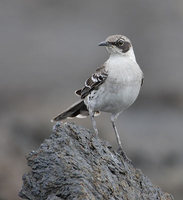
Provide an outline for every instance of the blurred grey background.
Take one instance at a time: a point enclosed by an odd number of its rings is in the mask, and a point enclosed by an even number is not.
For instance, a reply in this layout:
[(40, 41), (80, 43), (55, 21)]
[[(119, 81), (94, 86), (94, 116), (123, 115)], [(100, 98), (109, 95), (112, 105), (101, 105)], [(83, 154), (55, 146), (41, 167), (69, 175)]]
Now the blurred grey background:
[[(96, 46), (102, 41), (111, 34), (125, 34), (132, 40), (137, 60), (145, 75), (145, 82), (139, 97), (133, 106), (119, 117), (117, 124), (127, 153), (137, 167), (142, 169), (145, 174), (150, 177), (154, 184), (158, 185), (165, 191), (172, 193), (177, 200), (181, 200), (183, 195), (183, 0), (177, 0), (94, 0), (17, 0), (0, 0), (0, 136), (0, 200), (12, 200), (19, 199), (17, 194), (22, 184), (21, 178), (23, 173), (27, 172), (25, 156), (30, 150), (37, 148), (44, 139), (49, 137), (52, 127), (50, 119), (71, 104), (78, 100), (74, 93), (75, 90), (83, 86), (85, 79), (89, 77), (91, 73), (107, 59), (107, 53), (104, 48)], [(115, 137), (107, 114), (103, 114), (96, 119), (101, 137), (111, 142), (115, 148), (116, 144)], [(90, 119), (79, 119), (71, 121), (91, 129)]]

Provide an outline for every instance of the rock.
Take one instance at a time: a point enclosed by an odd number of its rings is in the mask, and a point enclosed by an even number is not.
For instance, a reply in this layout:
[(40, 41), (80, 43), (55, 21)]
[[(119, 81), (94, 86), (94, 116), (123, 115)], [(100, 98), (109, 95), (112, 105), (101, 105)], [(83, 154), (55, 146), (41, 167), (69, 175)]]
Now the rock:
[(22, 199), (37, 200), (61, 200), (65, 199), (98, 200), (102, 199), (111, 200), (173, 200), (172, 195), (165, 193), (158, 187), (152, 184), (150, 180), (139, 169), (135, 169), (132, 164), (124, 160), (120, 153), (114, 152), (109, 144), (101, 140), (90, 130), (77, 126), (72, 123), (61, 124), (57, 123), (54, 127), (53, 134), (40, 145), (39, 149), (30, 153), (27, 158), (28, 164), (31, 168), (30, 172), (23, 175), (23, 185), (19, 195)]

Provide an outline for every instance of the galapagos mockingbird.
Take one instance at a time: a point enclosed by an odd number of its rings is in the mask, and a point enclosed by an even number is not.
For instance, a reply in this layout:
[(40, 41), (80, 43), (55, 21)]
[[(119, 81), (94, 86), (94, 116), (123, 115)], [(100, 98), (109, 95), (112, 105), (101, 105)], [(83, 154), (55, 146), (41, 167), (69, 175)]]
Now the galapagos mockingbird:
[(122, 148), (122, 144), (115, 124), (115, 121), (119, 115), (121, 113), (134, 103), (139, 93), (141, 87), (143, 83), (143, 73), (140, 68), (136, 61), (135, 55), (133, 49), (131, 41), (125, 36), (121, 35), (113, 35), (108, 37), (105, 41), (99, 43), (99, 46), (105, 46), (109, 54), (109, 57), (105, 63), (100, 67), (96, 69), (96, 72), (91, 75), (91, 77), (86, 80), (84, 87), (76, 91), (75, 93), (80, 96), (81, 100), (73, 105), (57, 116), (51, 121), (59, 121), (63, 120), (67, 118), (78, 117), (84, 117), (88, 115), (91, 117), (93, 128), (96, 134), (98, 134), (98, 130), (96, 126), (96, 122), (94, 116), (98, 115), (101, 111), (111, 113), (111, 120), (117, 140), (119, 146), (123, 152)]

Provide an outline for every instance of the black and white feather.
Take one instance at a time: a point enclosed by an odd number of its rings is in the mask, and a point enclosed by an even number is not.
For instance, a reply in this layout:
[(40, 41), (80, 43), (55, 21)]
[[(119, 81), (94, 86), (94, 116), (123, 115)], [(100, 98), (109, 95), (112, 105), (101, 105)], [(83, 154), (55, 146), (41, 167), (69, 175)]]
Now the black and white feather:
[(103, 67), (97, 68), (97, 69), (95, 73), (89, 78), (85, 81), (85, 86), (81, 89), (77, 90), (75, 93), (81, 97), (81, 99), (83, 99), (91, 93), (91, 91), (96, 90), (98, 89), (100, 85), (104, 83), (108, 76), (108, 74), (105, 68), (105, 65), (101, 66)]
[[(108, 74), (106, 70), (105, 69), (105, 65), (104, 65), (101, 67), (97, 68), (96, 72), (89, 78), (85, 81), (85, 86), (81, 89), (77, 90), (75, 93), (81, 97), (81, 99), (83, 99), (90, 94), (93, 90), (97, 90), (101, 84), (103, 84), (107, 78)], [(63, 120), (67, 118), (72, 118), (74, 117), (83, 118), (89, 115), (89, 113), (87, 107), (84, 102), (84, 100), (82, 100), (72, 105), (67, 109), (63, 112), (57, 116), (52, 120), (50, 121), (59, 121)], [(94, 116), (98, 116), (100, 113), (101, 112), (98, 111), (94, 112)]]

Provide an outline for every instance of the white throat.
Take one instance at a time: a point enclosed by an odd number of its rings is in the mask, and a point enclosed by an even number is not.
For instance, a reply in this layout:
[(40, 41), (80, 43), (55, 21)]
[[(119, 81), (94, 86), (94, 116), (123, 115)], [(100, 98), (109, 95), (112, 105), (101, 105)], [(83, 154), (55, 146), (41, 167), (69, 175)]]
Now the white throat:
[(125, 53), (116, 53), (112, 52), (110, 55), (111, 58), (118, 57), (122, 57), (127, 58), (135, 62), (136, 62), (136, 58), (134, 53), (133, 48), (129, 48), (131, 49), (127, 52)]

